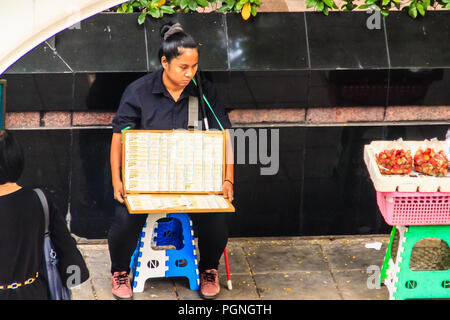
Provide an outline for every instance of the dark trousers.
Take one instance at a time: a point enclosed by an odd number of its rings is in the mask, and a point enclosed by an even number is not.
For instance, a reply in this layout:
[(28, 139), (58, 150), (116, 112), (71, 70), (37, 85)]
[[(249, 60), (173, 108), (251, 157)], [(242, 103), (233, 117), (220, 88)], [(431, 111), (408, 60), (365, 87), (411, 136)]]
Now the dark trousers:
[[(132, 254), (136, 248), (140, 233), (147, 219), (147, 214), (129, 214), (127, 208), (123, 205), (117, 203), (115, 206), (115, 216), (112, 222), (108, 235), (108, 242), (111, 261), (111, 273), (118, 271), (130, 271), (129, 266)], [(218, 269), (220, 258), (226, 246), (228, 240), (227, 213), (201, 213), (197, 214), (190, 214), (198, 239), (199, 259), (199, 268), (200, 272), (209, 269)]]

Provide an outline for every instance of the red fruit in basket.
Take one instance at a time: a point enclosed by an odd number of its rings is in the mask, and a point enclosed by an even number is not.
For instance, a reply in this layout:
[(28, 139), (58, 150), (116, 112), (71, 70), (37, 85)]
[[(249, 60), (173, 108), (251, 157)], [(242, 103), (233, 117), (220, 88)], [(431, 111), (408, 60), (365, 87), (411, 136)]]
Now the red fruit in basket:
[(406, 174), (410, 172), (412, 168), (412, 158), (409, 149), (406, 153), (404, 149), (391, 149), (389, 150), (385, 150), (376, 155), (376, 160), (381, 173), (384, 174)]
[(448, 160), (445, 154), (442, 150), (437, 152), (431, 148), (427, 148), (424, 152), (422, 149), (418, 149), (414, 157), (414, 167), (416, 171), (421, 172), (425, 174), (436, 176), (445, 176), (448, 171)]

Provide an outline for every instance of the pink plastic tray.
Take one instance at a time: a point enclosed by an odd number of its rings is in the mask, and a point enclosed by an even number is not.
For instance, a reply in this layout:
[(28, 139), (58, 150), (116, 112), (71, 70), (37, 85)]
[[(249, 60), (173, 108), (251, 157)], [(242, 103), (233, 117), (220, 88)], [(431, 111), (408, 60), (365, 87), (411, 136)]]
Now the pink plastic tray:
[(382, 215), (387, 224), (394, 226), (395, 225), (403, 226), (410, 225), (450, 225), (450, 193), (433, 192), (431, 193), (401, 192), (377, 192), (377, 202)]

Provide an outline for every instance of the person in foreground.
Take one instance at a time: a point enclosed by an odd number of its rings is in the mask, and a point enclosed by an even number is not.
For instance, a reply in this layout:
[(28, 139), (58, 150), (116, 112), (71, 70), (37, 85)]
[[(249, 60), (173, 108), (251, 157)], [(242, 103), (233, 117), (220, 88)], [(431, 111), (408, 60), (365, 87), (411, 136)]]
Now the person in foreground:
[[(124, 92), (117, 112), (112, 124), (113, 134), (111, 145), (111, 163), (112, 181), (116, 202), (115, 215), (108, 236), (108, 241), (111, 259), (112, 293), (118, 299), (131, 299), (132, 293), (129, 276), (130, 259), (137, 244), (140, 232), (147, 218), (146, 214), (129, 214), (124, 203), (124, 192), (120, 169), (122, 164), (121, 143), (121, 131), (126, 128), (134, 129), (157, 130), (188, 129), (188, 104), (189, 96), (199, 97), (198, 89), (192, 81), (198, 70), (199, 55), (197, 42), (177, 23), (164, 25), (161, 30), (162, 42), (159, 54), (162, 69), (146, 75), (131, 83)], [(210, 299), (216, 298), (220, 291), (218, 276), (219, 260), (228, 242), (227, 213), (202, 213), (190, 215), (198, 231), (200, 286), (201, 298)], [(216, 115), (217, 120), (210, 111), (206, 113), (210, 129), (220, 129), (219, 121), (224, 129), (231, 129), (231, 124), (217, 96), (214, 86), (207, 81), (203, 81), (203, 91)], [(229, 200), (233, 201), (233, 165), (230, 156), (232, 157), (231, 141), (227, 131), (227, 163), (225, 169), (225, 178), (222, 188), (223, 196)]]
[[(45, 222), (43, 207), (37, 194), (33, 189), (22, 187), (17, 184), (24, 168), (24, 157), (22, 149), (9, 130), (0, 130), (0, 252), (0, 300), (49, 300), (49, 294), (48, 287), (43, 268), (43, 250)], [(68, 230), (63, 216), (57, 210), (47, 192), (45, 192), (49, 204), (50, 218), (49, 230), (59, 259), (59, 270), (63, 284), (67, 285), (69, 277), (74, 281), (73, 285), (81, 284), (89, 278), (89, 273), (84, 260)], [(77, 279), (73, 278), (73, 273), (66, 270), (75, 270), (77, 266)]]

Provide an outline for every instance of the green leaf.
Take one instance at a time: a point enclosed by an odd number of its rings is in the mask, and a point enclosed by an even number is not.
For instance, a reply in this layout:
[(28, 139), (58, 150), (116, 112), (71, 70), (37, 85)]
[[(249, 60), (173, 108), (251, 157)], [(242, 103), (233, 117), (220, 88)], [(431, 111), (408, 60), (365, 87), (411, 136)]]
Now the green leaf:
[(189, 1), (189, 5), (188, 5), (190, 10), (195, 11), (197, 8), (197, 1), (195, 0), (191, 0)]
[(369, 7), (369, 5), (364, 4), (360, 6), (359, 5), (358, 9), (368, 9)]
[(183, 9), (187, 8), (189, 4), (189, 0), (181, 0), (180, 3), (180, 8)]
[(329, 12), (329, 11), (328, 7), (324, 7), (323, 13), (327, 16), (328, 16)]
[(224, 13), (228, 11), (229, 9), (230, 8), (226, 5), (221, 5), (223, 6), (218, 9), (217, 10), (216, 12), (220, 13)]
[(422, 5), (423, 4), (418, 3), (416, 7), (417, 7), (418, 12), (423, 16), (425, 15), (425, 11)]
[(317, 0), (306, 0), (306, 8), (314, 8), (312, 7), (316, 6)]
[(209, 6), (209, 2), (206, 0), (197, 0), (197, 4), (202, 7), (204, 8), (208, 6)]
[(161, 5), (161, 11), (168, 14), (174, 14), (175, 12), (175, 11), (172, 7), (163, 5), (162, 7)]
[(417, 9), (414, 5), (414, 7), (410, 7), (409, 12), (408, 10), (408, 14), (413, 18), (416, 18), (417, 16)]
[(240, 0), (235, 4), (235, 8), (239, 10), (240, 11), (244, 5), (247, 1), (248, 0)]
[(385, 5), (389, 4), (390, 0), (382, 0), (382, 4)]
[(257, 14), (257, 9), (255, 5), (252, 5), (251, 8), (251, 12), (252, 16), (256, 16)]
[(323, 1), (327, 6), (331, 8), (332, 6), (333, 8), (334, 1), (332, 0), (323, 0)]
[(191, 9), (193, 11), (197, 10), (197, 1), (193, 0), (189, 1), (189, 9)]
[(142, 25), (145, 21), (145, 20), (147, 13), (145, 12), (143, 12), (139, 15), (138, 20), (139, 25)]
[(319, 12), (322, 12), (323, 11), (325, 6), (323, 2), (319, 1), (318, 1), (316, 6), (316, 10)]
[(387, 17), (389, 14), (389, 10), (387, 9), (383, 9), (379, 12), (384, 16)]
[(149, 10), (149, 14), (154, 18), (159, 18), (163, 15), (162, 14), (160, 10), (156, 8), (151, 8), (153, 9)]

